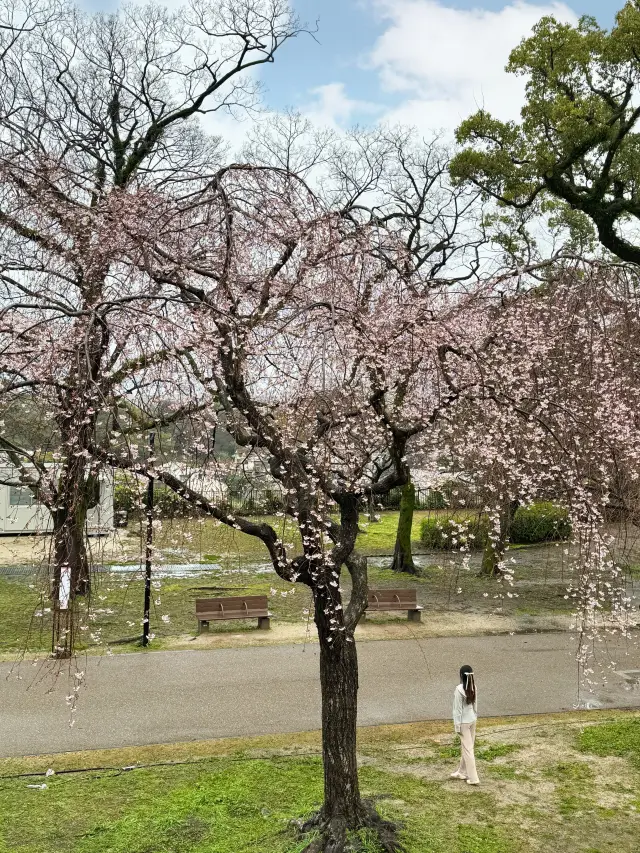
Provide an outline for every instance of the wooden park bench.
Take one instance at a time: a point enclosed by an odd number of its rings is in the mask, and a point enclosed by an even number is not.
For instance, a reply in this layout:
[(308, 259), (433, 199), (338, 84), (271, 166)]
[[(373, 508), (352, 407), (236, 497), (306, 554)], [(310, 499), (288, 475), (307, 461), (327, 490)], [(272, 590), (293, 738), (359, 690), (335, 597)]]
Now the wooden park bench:
[(247, 619), (258, 618), (258, 629), (269, 629), (271, 614), (268, 610), (267, 595), (253, 595), (251, 596), (243, 596), (222, 598), (196, 599), (196, 617), (198, 621), (198, 632), (209, 629), (209, 621), (219, 621), (233, 619)]
[(377, 611), (407, 611), (408, 621), (421, 622), (421, 612), (423, 608), (417, 603), (417, 589), (370, 589), (368, 593), (368, 603), (366, 612)]

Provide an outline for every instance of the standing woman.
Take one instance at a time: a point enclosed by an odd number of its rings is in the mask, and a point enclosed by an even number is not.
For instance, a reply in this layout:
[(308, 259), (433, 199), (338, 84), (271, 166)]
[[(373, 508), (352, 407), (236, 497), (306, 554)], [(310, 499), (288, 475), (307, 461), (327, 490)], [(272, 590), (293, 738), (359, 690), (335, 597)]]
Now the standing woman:
[(451, 778), (466, 780), (467, 784), (474, 785), (479, 785), (475, 762), (474, 749), (477, 714), (477, 698), (474, 674), (471, 666), (465, 665), (460, 668), (460, 683), (455, 687), (453, 705), (453, 718), (455, 730), (461, 736), (461, 759), (458, 769), (451, 774)]

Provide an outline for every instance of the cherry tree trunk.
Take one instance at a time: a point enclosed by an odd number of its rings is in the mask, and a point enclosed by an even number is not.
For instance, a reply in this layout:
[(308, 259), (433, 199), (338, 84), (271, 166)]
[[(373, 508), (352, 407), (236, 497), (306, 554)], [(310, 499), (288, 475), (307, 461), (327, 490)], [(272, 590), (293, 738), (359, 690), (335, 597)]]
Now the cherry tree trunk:
[(324, 776), (324, 793), (323, 820), (336, 828), (334, 833), (337, 837), (343, 829), (357, 829), (362, 825), (363, 811), (359, 788), (356, 752), (356, 738), (358, 671), (356, 645), (353, 640), (348, 641), (343, 632), (339, 635), (333, 634), (333, 643), (328, 636), (320, 637), (320, 672), (322, 707), (322, 729)]
[(316, 622), (320, 643), (320, 671), (322, 710), (322, 742), (324, 777), (324, 804), (319, 812), (301, 826), (302, 830), (320, 832), (319, 836), (305, 848), (305, 853), (342, 853), (350, 848), (348, 840), (348, 832), (367, 829), (375, 834), (384, 853), (396, 853), (402, 849), (397, 840), (396, 826), (380, 817), (372, 804), (361, 799), (359, 785), (356, 746), (358, 671), (356, 645), (349, 631), (331, 630), (330, 616), (324, 613), (326, 598), (316, 593)]
[(497, 538), (493, 539), (489, 538), (484, 550), (480, 573), (481, 576), (494, 577), (501, 574), (499, 566), (504, 557), (511, 531), (514, 515), (520, 503), (516, 500), (510, 500), (505, 503), (500, 515), (500, 527)]
[(70, 597), (72, 601), (78, 595), (87, 595), (90, 590), (90, 570), (86, 542), (86, 525), (89, 506), (93, 506), (99, 501), (99, 481), (87, 463), (88, 449), (91, 443), (93, 424), (90, 418), (88, 424), (82, 405), (75, 408), (69, 407), (59, 422), (62, 441), (67, 457), (58, 475), (58, 490), (55, 507), (52, 511), (54, 550), (54, 570), (53, 599), (57, 602), (61, 577), (64, 569), (70, 572)]
[[(52, 512), (53, 522), (53, 580), (51, 591), (54, 618), (52, 642), (52, 654), (58, 658), (70, 658), (75, 647), (76, 609), (73, 604), (78, 595), (88, 595), (90, 588), (89, 560), (86, 549), (85, 530), (86, 511), (76, 506), (72, 507), (59, 506)], [(61, 597), (61, 589), (64, 585), (65, 588)]]
[(86, 509), (81, 498), (75, 500), (75, 505), (71, 507), (62, 506), (53, 512), (54, 568), (54, 592), (57, 599), (62, 571), (63, 567), (68, 567), (70, 574), (70, 587), (72, 597), (88, 594), (90, 587), (90, 579), (89, 562), (86, 545)]
[(415, 485), (410, 481), (402, 487), (398, 525), (393, 561), (391, 567), (393, 571), (417, 574), (417, 569), (414, 563), (412, 554), (411, 537), (414, 511), (415, 507)]
[(57, 603), (61, 579), (63, 571), (68, 571), (70, 578), (70, 597), (72, 601), (78, 595), (88, 595), (90, 588), (90, 573), (86, 542), (86, 525), (88, 508), (92, 490), (98, 480), (86, 471), (86, 463), (81, 455), (67, 460), (59, 478), (59, 490), (55, 507), (52, 512), (54, 552), (54, 583), (53, 587), (54, 603)]

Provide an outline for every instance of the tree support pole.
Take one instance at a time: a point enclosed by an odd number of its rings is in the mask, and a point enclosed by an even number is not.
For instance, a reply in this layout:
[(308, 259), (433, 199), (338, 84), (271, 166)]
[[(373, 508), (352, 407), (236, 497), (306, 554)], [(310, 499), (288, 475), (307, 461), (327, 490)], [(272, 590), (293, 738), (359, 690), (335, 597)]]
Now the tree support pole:
[[(142, 644), (145, 648), (149, 643), (150, 613), (152, 566), (153, 538), (153, 519), (154, 497), (154, 478), (150, 476), (148, 480), (146, 503), (146, 536), (145, 569), (144, 607)], [(150, 432), (149, 439), (149, 463), (153, 463), (154, 453), (155, 434)]]

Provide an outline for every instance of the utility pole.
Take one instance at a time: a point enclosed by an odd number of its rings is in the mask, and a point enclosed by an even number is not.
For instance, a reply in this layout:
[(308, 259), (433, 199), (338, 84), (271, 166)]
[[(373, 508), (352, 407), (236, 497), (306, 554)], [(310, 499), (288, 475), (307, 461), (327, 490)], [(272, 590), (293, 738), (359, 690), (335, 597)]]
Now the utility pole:
[[(151, 587), (152, 567), (153, 535), (154, 482), (154, 477), (149, 477), (148, 482), (146, 504), (146, 537), (145, 570), (144, 609), (142, 646), (146, 647), (149, 642)], [(152, 464), (154, 460), (155, 433), (151, 432), (149, 438), (148, 466)]]

